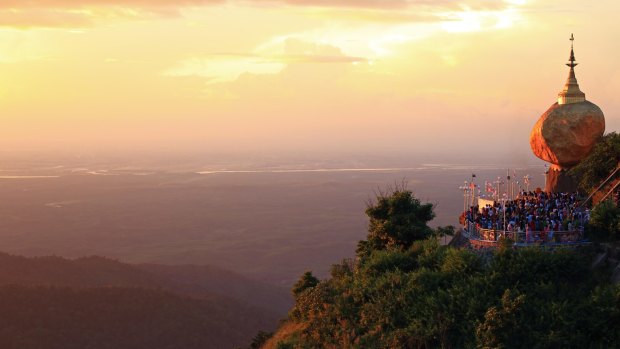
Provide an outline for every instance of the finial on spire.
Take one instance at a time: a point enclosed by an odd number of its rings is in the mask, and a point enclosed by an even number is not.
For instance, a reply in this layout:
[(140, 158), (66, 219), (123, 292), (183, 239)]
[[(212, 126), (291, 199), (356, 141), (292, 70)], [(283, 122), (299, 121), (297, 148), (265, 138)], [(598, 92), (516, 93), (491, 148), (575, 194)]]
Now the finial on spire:
[(572, 32), (569, 40), (571, 41), (571, 51), (569, 59), (570, 63), (565, 64), (570, 67), (572, 69), (579, 64), (577, 63), (575, 63), (575, 58), (573, 46), (574, 42), (574, 36)]
[(574, 68), (578, 65), (575, 58), (573, 45), (574, 41), (574, 36), (572, 32), (570, 37), (571, 45), (571, 50), (569, 60), (570, 62), (566, 64), (570, 68), (569, 75), (563, 90), (559, 93), (558, 98), (558, 104), (565, 104), (576, 103), (580, 102), (585, 101), (585, 95), (579, 88), (577, 80), (575, 76)]

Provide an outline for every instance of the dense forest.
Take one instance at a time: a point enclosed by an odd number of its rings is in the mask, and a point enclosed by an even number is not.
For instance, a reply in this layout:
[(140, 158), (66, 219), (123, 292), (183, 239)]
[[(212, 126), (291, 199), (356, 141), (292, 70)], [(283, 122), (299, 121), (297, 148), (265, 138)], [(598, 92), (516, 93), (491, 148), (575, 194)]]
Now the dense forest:
[(589, 156), (576, 166), (571, 169), (569, 173), (578, 181), (579, 188), (582, 192), (587, 193), (595, 187), (613, 171), (620, 161), (620, 133), (612, 132), (607, 134), (597, 143)]
[[(439, 245), (437, 236), (453, 230), (449, 228), (430, 229), (427, 224), (433, 217), (432, 204), (423, 204), (403, 187), (379, 195), (366, 211), (370, 219), (368, 239), (359, 242), (356, 258), (334, 265), (329, 279), (320, 281), (309, 272), (303, 275), (293, 289), (296, 302), (287, 320), (275, 334), (259, 333), (252, 347), (283, 348), (620, 348), (620, 287), (611, 281), (612, 268), (617, 266), (608, 262), (592, 263), (604, 245), (595, 244), (578, 249), (558, 248), (552, 250), (537, 248), (514, 249), (510, 241), (504, 241), (496, 251), (476, 252), (468, 249)], [(616, 227), (610, 226), (607, 237), (612, 237)]]
[(250, 308), (240, 308), (230, 302), (198, 300), (155, 289), (104, 287), (79, 289), (75, 288), (12, 286), (1, 286), (0, 294), (0, 348), (32, 349), (135, 348), (183, 348), (192, 349), (215, 348), (230, 348), (247, 342), (247, 332), (256, 331), (270, 320), (254, 311), (248, 316)]
[(288, 291), (256, 281), (228, 271), (208, 266), (194, 266), (132, 265), (100, 257), (90, 257), (71, 260), (58, 257), (27, 258), (0, 253), (0, 345), (1, 349), (140, 348), (231, 348), (249, 343), (257, 330), (272, 330), (290, 306)]
[(286, 314), (292, 303), (292, 299), (287, 289), (251, 279), (230, 271), (211, 266), (185, 265), (129, 264), (103, 257), (95, 256), (79, 258), (74, 260), (53, 256), (27, 258), (27, 257), (11, 255), (0, 252), (0, 285), (44, 285), (74, 287), (98, 287), (105, 286), (155, 288), (198, 298), (211, 298), (224, 297), (240, 301), (280, 316)]

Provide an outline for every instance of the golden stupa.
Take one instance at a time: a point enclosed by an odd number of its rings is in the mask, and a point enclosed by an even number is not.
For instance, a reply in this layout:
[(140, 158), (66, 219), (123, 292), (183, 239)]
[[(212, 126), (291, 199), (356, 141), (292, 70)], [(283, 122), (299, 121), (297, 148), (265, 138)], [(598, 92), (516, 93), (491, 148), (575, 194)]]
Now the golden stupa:
[(530, 136), (530, 143), (533, 153), (539, 158), (552, 164), (547, 177), (546, 191), (571, 191), (575, 189), (571, 179), (565, 174), (566, 170), (576, 165), (590, 154), (594, 146), (603, 135), (605, 128), (605, 121), (603, 113), (599, 107), (585, 99), (585, 95), (580, 89), (576, 78), (574, 69), (576, 65), (573, 44), (574, 38), (571, 34), (571, 49), (568, 66), (570, 67), (569, 75), (563, 90), (559, 93), (557, 102), (552, 105), (540, 118), (532, 130)]

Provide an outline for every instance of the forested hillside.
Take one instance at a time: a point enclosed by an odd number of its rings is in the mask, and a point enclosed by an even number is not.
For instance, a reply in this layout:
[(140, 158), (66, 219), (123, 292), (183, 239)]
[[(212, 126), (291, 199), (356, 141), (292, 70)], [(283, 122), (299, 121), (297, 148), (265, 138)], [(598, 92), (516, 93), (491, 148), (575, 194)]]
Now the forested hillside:
[(249, 334), (257, 331), (274, 319), (261, 314), (253, 309), (221, 299), (210, 301), (187, 298), (160, 290), (110, 287), (86, 288), (10, 286), (1, 286), (0, 294), (0, 348), (7, 349), (73, 349), (95, 348), (99, 349), (144, 348), (154, 349), (163, 348), (203, 349), (231, 348), (249, 343)]
[(186, 265), (174, 265), (143, 264), (134, 266), (150, 274), (167, 285), (173, 286), (175, 291), (185, 294), (199, 296), (205, 292), (221, 295), (246, 302), (254, 306), (262, 308), (280, 316), (284, 316), (293, 304), (293, 300), (288, 289), (247, 278), (233, 272), (210, 266)]
[(437, 233), (446, 229), (442, 228), (434, 232), (426, 225), (433, 216), (431, 205), (422, 204), (406, 190), (397, 188), (394, 192), (382, 194), (365, 211), (370, 219), (368, 239), (360, 242), (356, 259), (332, 266), (330, 279), (319, 281), (310, 273), (304, 274), (293, 288), (296, 300), (287, 322), (264, 344), (264, 348), (578, 348), (620, 348), (620, 287), (610, 281), (611, 267), (603, 263), (593, 270), (592, 261), (596, 251), (595, 245), (577, 250), (573, 249), (548, 250), (536, 247), (515, 250), (508, 240), (497, 251), (483, 253), (441, 245), (437, 241)]
[(131, 265), (103, 257), (93, 256), (72, 260), (54, 256), (29, 258), (0, 253), (0, 285), (44, 285), (78, 287), (119, 286), (159, 288), (185, 295), (201, 298), (219, 296), (230, 298), (267, 310), (275, 315), (284, 315), (293, 303), (289, 290), (251, 279), (230, 271), (210, 266), (182, 265), (175, 266), (152, 264)]
[(290, 296), (287, 290), (252, 280), (231, 272), (208, 266), (192, 266), (132, 265), (100, 257), (90, 257), (71, 260), (58, 257), (27, 258), (0, 253), (0, 348), (95, 348), (230, 348), (247, 345), (258, 330), (273, 330), (290, 305)]

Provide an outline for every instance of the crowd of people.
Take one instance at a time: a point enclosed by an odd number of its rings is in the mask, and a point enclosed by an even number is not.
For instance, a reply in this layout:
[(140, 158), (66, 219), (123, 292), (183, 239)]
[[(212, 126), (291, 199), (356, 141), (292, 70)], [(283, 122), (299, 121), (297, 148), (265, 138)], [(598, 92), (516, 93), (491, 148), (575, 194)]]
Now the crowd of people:
[(505, 204), (496, 201), (493, 205), (486, 205), (485, 207), (471, 206), (468, 211), (464, 212), (463, 217), (469, 227), (475, 227), (478, 234), (483, 234), (482, 238), (488, 240), (497, 240), (506, 234), (518, 241), (523, 239), (527, 242), (558, 242), (575, 241), (582, 236), (583, 228), (590, 218), (590, 210), (580, 207), (579, 197), (577, 193), (520, 192), (515, 200), (506, 200)]

